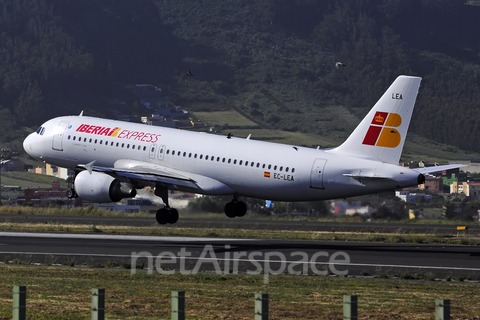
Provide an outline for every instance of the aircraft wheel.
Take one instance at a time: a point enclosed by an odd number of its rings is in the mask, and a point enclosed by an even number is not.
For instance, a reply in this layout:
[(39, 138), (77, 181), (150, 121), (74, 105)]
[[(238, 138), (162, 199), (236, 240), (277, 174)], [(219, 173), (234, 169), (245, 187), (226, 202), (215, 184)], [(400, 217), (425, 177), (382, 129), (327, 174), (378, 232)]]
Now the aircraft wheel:
[(236, 203), (236, 215), (237, 217), (241, 217), (245, 216), (245, 215), (247, 211), (247, 207), (245, 203), (246, 202), (240, 201)]
[(225, 210), (224, 210), (227, 217), (231, 218), (235, 218), (237, 216), (235, 208), (236, 208), (235, 204), (232, 202), (228, 202), (225, 206)]
[(164, 208), (160, 209), (159, 209), (156, 214), (156, 219), (159, 224), (163, 225), (168, 223), (169, 221), (169, 214), (168, 209)]
[(174, 208), (170, 208), (168, 214), (168, 223), (173, 224), (177, 222), (179, 218), (179, 214), (177, 209)]
[(73, 188), (68, 188), (66, 192), (67, 199), (68, 198), (70, 199), (75, 198), (76, 194)]

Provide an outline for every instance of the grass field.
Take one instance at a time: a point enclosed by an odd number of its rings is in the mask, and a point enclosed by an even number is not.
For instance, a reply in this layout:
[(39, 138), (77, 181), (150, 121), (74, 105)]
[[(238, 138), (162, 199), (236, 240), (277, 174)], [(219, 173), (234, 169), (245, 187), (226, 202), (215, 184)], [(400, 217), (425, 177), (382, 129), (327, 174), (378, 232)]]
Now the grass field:
[(1, 181), (3, 185), (8, 185), (19, 186), (23, 188), (45, 187), (50, 188), (52, 187), (52, 181), (59, 181), (61, 187), (66, 187), (67, 183), (65, 180), (50, 176), (38, 174), (27, 172), (1, 172)]
[(254, 293), (269, 293), (269, 319), (342, 319), (343, 295), (350, 294), (358, 295), (359, 319), (433, 319), (435, 312), (435, 299), (451, 299), (451, 309), (452, 319), (478, 319), (480, 308), (478, 301), (480, 287), (477, 283), (442, 281), (413, 281), (353, 278), (339, 278), (327, 276), (291, 276), (283, 275), (271, 277), (268, 285), (263, 284), (262, 276), (201, 274), (193, 275), (183, 275), (176, 273), (172, 275), (148, 274), (143, 271), (131, 276), (129, 269), (94, 269), (74, 267), (49, 267), (0, 265), (0, 319), (12, 319), (12, 289), (14, 285), (27, 285), (27, 319), (90, 319), (91, 288), (105, 288), (106, 319), (170, 319), (171, 290), (184, 290), (186, 297), (186, 319), (252, 319), (254, 315)]

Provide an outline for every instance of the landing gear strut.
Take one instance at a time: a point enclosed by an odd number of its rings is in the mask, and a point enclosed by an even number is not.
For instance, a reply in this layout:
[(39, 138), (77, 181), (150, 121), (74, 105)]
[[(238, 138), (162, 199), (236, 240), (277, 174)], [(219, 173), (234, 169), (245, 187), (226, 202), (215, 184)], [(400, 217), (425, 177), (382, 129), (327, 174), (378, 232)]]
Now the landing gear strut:
[(225, 206), (225, 210), (224, 210), (227, 217), (232, 218), (238, 217), (242, 217), (246, 214), (247, 210), (247, 206), (246, 205), (243, 201), (239, 201), (235, 196), (234, 199), (230, 202), (228, 202)]
[(66, 192), (66, 196), (70, 199), (79, 197), (75, 190), (74, 183), (76, 177), (78, 173), (78, 171), (75, 171), (75, 173), (72, 177), (72, 175), (69, 175), (68, 180), (68, 188)]
[(179, 218), (179, 215), (178, 210), (174, 209), (176, 208), (171, 208), (168, 203), (168, 188), (157, 185), (155, 189), (155, 195), (159, 196), (163, 201), (165, 203), (165, 207), (161, 209), (158, 210), (156, 214), (156, 219), (158, 223), (163, 225), (168, 223), (173, 224), (177, 222)]

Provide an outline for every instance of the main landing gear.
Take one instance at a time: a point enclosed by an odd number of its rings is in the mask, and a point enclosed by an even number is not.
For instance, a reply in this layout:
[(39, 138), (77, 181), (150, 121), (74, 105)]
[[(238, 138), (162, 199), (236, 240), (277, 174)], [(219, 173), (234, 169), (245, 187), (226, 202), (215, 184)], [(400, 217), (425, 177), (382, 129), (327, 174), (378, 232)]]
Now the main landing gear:
[(246, 205), (243, 201), (239, 201), (235, 196), (232, 201), (227, 203), (224, 210), (227, 217), (232, 218), (238, 217), (242, 217), (246, 214), (247, 210), (247, 206)]
[(158, 210), (156, 214), (156, 219), (158, 223), (163, 225), (168, 223), (173, 224), (177, 222), (179, 218), (179, 215), (178, 210), (174, 209), (176, 208), (171, 208), (168, 203), (168, 188), (159, 186), (157, 185), (155, 189), (155, 195), (159, 196), (163, 201), (165, 203), (165, 207), (161, 209)]

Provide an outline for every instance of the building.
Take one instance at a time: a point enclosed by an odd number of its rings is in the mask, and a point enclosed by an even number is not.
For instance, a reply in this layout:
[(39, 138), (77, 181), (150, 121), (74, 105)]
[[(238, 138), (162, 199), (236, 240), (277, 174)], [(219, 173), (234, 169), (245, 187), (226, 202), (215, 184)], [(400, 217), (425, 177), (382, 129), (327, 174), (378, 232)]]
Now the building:
[(443, 192), (443, 181), (445, 181), (441, 178), (431, 177), (426, 177), (425, 183), (419, 186), (420, 191), (421, 190), (425, 190), (434, 193)]
[(363, 206), (362, 207), (361, 202), (354, 202), (350, 203), (346, 201), (332, 201), (331, 204), (333, 213), (336, 215), (353, 215), (358, 214), (364, 216), (370, 216), (370, 215), (375, 209), (369, 206)]
[(403, 190), (401, 191), (396, 191), (395, 193), (396, 197), (400, 198), (402, 201), (407, 202), (415, 202), (419, 197), (423, 197), (426, 200), (430, 200), (432, 199), (432, 195), (428, 195), (423, 193), (410, 193), (409, 191)]
[(67, 188), (61, 188), (58, 181), (52, 181), (52, 188), (28, 188), (24, 190), (24, 197), (18, 197), (16, 202), (20, 205), (48, 206), (52, 204), (64, 206), (82, 206), (82, 202), (80, 198), (69, 199), (66, 195)]
[(453, 182), (450, 187), (450, 194), (463, 194), (466, 196), (476, 198), (480, 198), (480, 182)]

